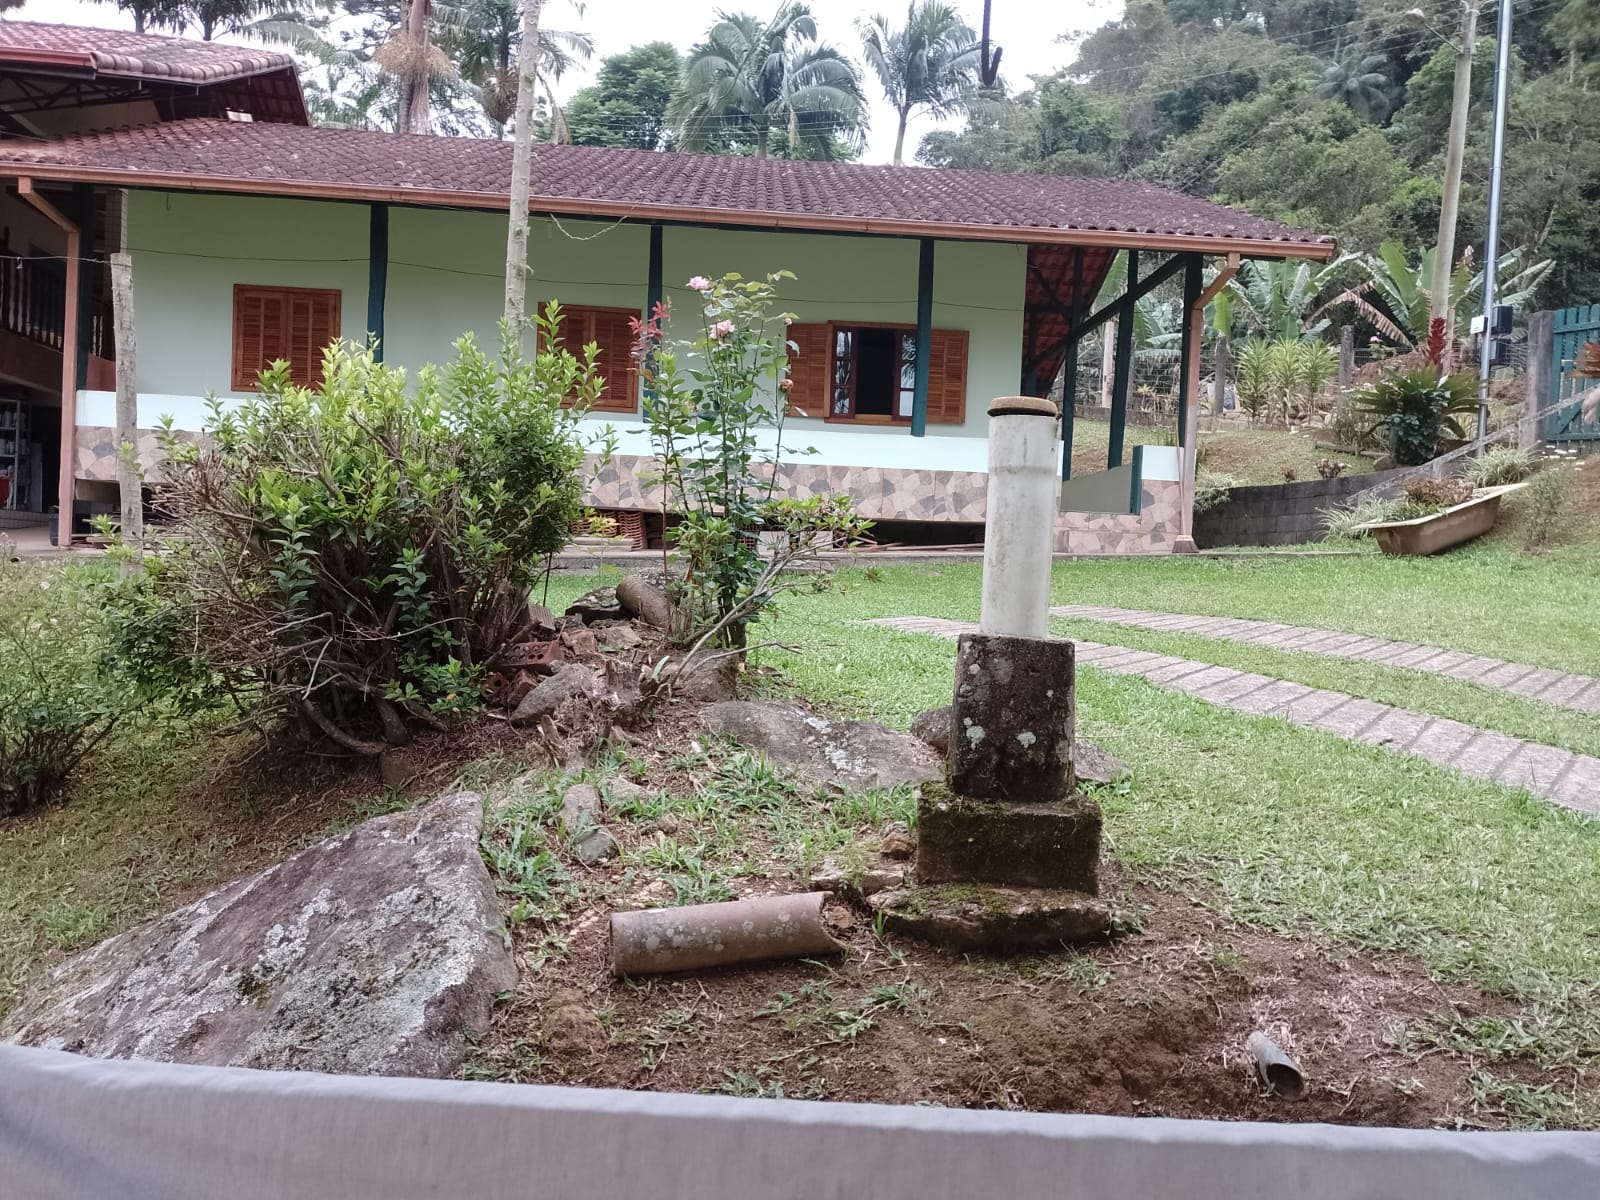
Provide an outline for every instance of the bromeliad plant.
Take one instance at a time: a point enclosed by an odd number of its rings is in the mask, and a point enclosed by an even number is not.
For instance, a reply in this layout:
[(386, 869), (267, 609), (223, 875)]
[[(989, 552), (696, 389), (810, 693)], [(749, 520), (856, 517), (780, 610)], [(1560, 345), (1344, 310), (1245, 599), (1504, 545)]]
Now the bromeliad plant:
[(1370, 416), (1370, 431), (1383, 436), (1395, 466), (1414, 466), (1430, 461), (1437, 453), (1438, 444), (1446, 432), (1459, 439), (1467, 435), (1457, 416), (1477, 410), (1476, 382), (1466, 373), (1444, 374), (1431, 364), (1406, 373), (1388, 371), (1376, 382), (1356, 391), (1351, 398), (1355, 409)]
[(684, 637), (695, 650), (708, 645), (739, 650), (747, 646), (748, 630), (784, 587), (779, 581), (784, 571), (823, 548), (856, 543), (867, 528), (845, 497), (815, 497), (802, 501), (782, 497), (780, 454), (797, 452), (783, 445), (784, 427), (791, 414), (788, 327), (793, 315), (776, 311), (778, 283), (795, 277), (786, 270), (752, 281), (732, 272), (716, 280), (696, 276), (687, 286), (699, 295), (698, 312), (681, 319), (698, 324), (698, 336), (674, 342), (663, 340), (663, 326), (671, 317), (664, 304), (636, 328), (635, 354), (645, 390), (643, 406), (659, 468), (654, 480), (663, 488), (665, 512), (680, 519), (668, 532), (669, 553), (675, 551), (681, 573), (674, 598), (686, 616)]
[(495, 361), (464, 336), (451, 364), (424, 368), (411, 388), (403, 371), (376, 363), (373, 351), (342, 343), (328, 348), (318, 388), (296, 387), (282, 362), (262, 373), (260, 390), (230, 413), (214, 408), (204, 443), (166, 438), (168, 480), (157, 491), (174, 522), (151, 573), (152, 602), (169, 606), (172, 619), (140, 623), (182, 643), (169, 648), (214, 674), (220, 686), (360, 754), (405, 740), (414, 724), (437, 726), (477, 705), (482, 677), (530, 622), (527, 594), (547, 555), (562, 547), (582, 509), (579, 471), (584, 457), (576, 423), (602, 388), (592, 344), (581, 359), (558, 347), (559, 311), (554, 304), (541, 322), (543, 351), (530, 363), (509, 343)]

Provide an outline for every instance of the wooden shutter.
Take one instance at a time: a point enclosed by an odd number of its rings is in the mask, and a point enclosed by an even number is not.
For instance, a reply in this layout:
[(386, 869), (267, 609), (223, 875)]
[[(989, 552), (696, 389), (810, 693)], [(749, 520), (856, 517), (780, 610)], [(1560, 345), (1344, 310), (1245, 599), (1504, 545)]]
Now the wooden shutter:
[(340, 336), (341, 292), (329, 289), (276, 288), (241, 284), (234, 287), (232, 388), (237, 391), (256, 390), (260, 372), (279, 359), (289, 361), (291, 382), (303, 387), (313, 387), (320, 381), (323, 350)]
[(638, 408), (638, 372), (632, 354), (634, 336), (628, 321), (640, 319), (638, 312), (618, 309), (595, 309), (591, 337), (599, 348), (597, 364), (605, 379), (605, 385), (595, 407), (599, 412), (634, 413)]
[(596, 411), (635, 413), (638, 408), (638, 374), (632, 355), (634, 337), (629, 321), (641, 317), (637, 310), (575, 305), (561, 305), (562, 318), (558, 342), (581, 360), (586, 346), (593, 342), (597, 347), (596, 367), (605, 384), (594, 407)]
[(823, 417), (829, 412), (829, 386), (832, 333), (830, 324), (794, 324), (787, 327), (788, 339), (796, 348), (789, 351), (789, 377), (793, 385), (788, 396), (792, 411), (808, 417)]
[(969, 333), (965, 330), (935, 330), (931, 334), (927, 418), (930, 424), (963, 424), (966, 416), (967, 366)]

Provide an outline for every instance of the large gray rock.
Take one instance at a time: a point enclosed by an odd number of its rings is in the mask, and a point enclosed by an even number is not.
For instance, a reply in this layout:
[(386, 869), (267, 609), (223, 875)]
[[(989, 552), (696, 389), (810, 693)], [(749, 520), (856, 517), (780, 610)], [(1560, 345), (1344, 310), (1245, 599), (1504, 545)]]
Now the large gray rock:
[(419, 809), (382, 816), (70, 958), (40, 979), (13, 1009), (0, 1035), (17, 1042), (107, 1057), (355, 1074), (449, 1076), (459, 1068), (470, 1036), (485, 1032), (494, 996), (514, 986), (517, 974), (503, 932), (493, 885), (478, 852), (483, 806), (477, 794), (459, 792)]
[(788, 702), (731, 700), (710, 705), (702, 711), (706, 727), (760, 753), (812, 786), (833, 786), (853, 790), (928, 783), (943, 778), (943, 765), (938, 755), (920, 739), (872, 723), (849, 720), (832, 721)]
[(586, 706), (596, 702), (604, 690), (603, 682), (593, 669), (583, 664), (567, 663), (534, 686), (524, 697), (512, 714), (511, 721), (517, 724), (532, 724), (547, 716), (554, 716), (566, 703), (574, 701)]

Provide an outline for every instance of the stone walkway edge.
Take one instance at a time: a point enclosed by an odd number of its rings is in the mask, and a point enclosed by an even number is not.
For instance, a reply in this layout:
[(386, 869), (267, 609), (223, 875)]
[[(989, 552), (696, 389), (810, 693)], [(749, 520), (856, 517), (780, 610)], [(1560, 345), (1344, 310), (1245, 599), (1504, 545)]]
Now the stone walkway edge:
[(1600, 678), (1547, 668), (1540, 668), (1434, 646), (1388, 640), (1377, 637), (1245, 619), (1076, 605), (1052, 607), (1052, 617), (1089, 620), (1170, 633), (1181, 633), (1256, 645), (1275, 650), (1311, 653), (1419, 671), (1474, 684), (1559, 707), (1600, 714)]
[[(1077, 663), (1113, 674), (1139, 676), (1153, 683), (1241, 713), (1278, 718), (1365, 744), (1413, 755), (1470, 776), (1518, 788), (1568, 809), (1600, 815), (1600, 759), (1451, 720), (1272, 677), (1171, 656), (1075, 639)], [(900, 617), (876, 619), (870, 623), (895, 630), (952, 639), (977, 629), (976, 623), (939, 618)]]

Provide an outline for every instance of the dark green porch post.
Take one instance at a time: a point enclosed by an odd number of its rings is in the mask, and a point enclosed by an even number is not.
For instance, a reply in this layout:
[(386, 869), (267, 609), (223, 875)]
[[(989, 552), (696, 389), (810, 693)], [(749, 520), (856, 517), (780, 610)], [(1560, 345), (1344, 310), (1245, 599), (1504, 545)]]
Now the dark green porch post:
[[(1117, 335), (1114, 354), (1114, 370), (1108, 453), (1108, 468), (1118, 468), (1123, 462), (1128, 395), (1131, 379), (1134, 326), (1134, 306), (1130, 303), (1118, 316)], [(1125, 295), (1132, 296), (1138, 282), (1138, 251), (1130, 248), (1127, 252), (1127, 265)]]
[(647, 321), (653, 317), (657, 306), (663, 299), (664, 278), (663, 251), (663, 227), (659, 223), (649, 226), (649, 239), (647, 281), (647, 292), (644, 317)]
[(1197, 322), (1193, 317), (1193, 311), (1203, 288), (1203, 260), (1199, 254), (1189, 254), (1186, 259), (1183, 306), (1177, 413), (1179, 446), (1185, 445), (1188, 436), (1190, 407), (1197, 399), (1192, 393), (1199, 371), (1191, 372), (1190, 367), (1193, 356), (1200, 352), (1196, 342)]
[(924, 238), (920, 240), (919, 257), (917, 323), (914, 394), (911, 424), (911, 436), (920, 437), (925, 435), (930, 372), (933, 296), (934, 288), (935, 242), (930, 238)]
[(384, 357), (384, 325), (389, 247), (389, 210), (386, 204), (374, 203), (369, 206), (369, 271), (367, 325), (368, 338), (373, 342), (375, 360), (381, 363)]

